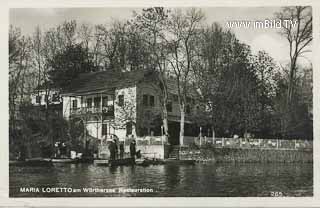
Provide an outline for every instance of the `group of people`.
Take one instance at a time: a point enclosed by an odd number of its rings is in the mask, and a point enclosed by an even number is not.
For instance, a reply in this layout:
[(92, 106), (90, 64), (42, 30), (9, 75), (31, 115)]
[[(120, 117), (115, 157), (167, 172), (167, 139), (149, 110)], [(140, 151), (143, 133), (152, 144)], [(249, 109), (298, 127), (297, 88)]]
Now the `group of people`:
[(54, 157), (56, 158), (67, 157), (67, 145), (63, 142), (55, 142), (54, 147)]
[[(124, 142), (122, 141), (118, 143), (116, 139), (113, 139), (111, 143), (109, 145), (110, 156), (110, 160), (121, 159), (125, 158), (124, 157), (125, 148), (124, 146)], [(136, 152), (136, 143), (134, 139), (130, 144), (130, 156), (131, 158), (135, 158)]]

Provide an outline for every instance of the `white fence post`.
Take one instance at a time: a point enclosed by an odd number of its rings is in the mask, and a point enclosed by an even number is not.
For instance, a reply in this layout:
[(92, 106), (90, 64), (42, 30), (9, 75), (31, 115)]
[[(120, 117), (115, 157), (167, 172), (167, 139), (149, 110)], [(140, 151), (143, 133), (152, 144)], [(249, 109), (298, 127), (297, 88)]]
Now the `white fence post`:
[(214, 146), (215, 144), (215, 133), (213, 128), (212, 130), (212, 142)]
[(259, 139), (259, 147), (261, 148), (262, 139)]

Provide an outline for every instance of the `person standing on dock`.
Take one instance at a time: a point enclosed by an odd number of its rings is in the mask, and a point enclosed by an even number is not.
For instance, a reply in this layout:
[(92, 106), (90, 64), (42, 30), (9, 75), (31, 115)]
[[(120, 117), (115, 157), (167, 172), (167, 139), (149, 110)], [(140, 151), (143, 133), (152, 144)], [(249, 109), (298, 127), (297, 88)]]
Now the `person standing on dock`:
[(118, 159), (118, 153), (119, 155), (118, 150), (118, 143), (116, 139), (114, 139), (114, 145), (115, 155), (115, 159)]
[(136, 152), (136, 144), (134, 139), (130, 144), (130, 154), (131, 158), (135, 158)]
[(124, 143), (122, 140), (119, 145), (120, 155), (120, 159), (123, 159), (124, 153)]

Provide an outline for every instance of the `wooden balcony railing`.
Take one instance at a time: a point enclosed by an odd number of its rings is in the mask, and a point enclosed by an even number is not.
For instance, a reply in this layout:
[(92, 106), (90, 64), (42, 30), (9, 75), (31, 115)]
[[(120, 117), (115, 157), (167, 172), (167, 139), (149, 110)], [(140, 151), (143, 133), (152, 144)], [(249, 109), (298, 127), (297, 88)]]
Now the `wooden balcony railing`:
[(114, 106), (106, 106), (104, 107), (94, 107), (88, 108), (90, 107), (71, 108), (70, 110), (70, 114), (74, 116), (78, 115), (91, 114), (102, 114), (104, 116), (109, 116), (114, 117)]

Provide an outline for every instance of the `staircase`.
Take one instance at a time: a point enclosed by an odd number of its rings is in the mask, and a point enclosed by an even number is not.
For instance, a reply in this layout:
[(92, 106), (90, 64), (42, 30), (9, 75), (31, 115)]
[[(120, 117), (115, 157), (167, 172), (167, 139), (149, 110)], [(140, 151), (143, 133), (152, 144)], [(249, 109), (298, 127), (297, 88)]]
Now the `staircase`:
[(178, 160), (179, 158), (179, 146), (173, 146), (171, 150), (170, 151), (168, 159), (171, 160)]

